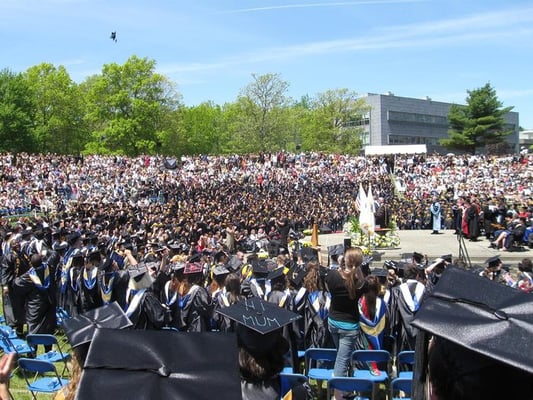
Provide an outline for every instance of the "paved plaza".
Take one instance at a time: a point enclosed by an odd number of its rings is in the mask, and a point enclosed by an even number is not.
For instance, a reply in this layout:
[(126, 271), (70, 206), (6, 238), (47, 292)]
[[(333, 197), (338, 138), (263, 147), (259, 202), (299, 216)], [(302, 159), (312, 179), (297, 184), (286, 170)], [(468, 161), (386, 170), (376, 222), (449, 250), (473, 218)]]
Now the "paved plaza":
[[(440, 235), (432, 235), (430, 230), (398, 230), (401, 242), (399, 248), (389, 249), (375, 249), (375, 255), (372, 267), (378, 267), (382, 265), (380, 262), (388, 259), (397, 260), (401, 260), (404, 253), (411, 253), (415, 251), (427, 255), (430, 261), (440, 256), (447, 254), (451, 254), (455, 260), (459, 255), (460, 243), (453, 230), (441, 231)], [(495, 249), (489, 248), (490, 241), (481, 236), (477, 242), (471, 242), (467, 239), (463, 239), (464, 248), (470, 259), (472, 264), (482, 265), (489, 258), (499, 254), (504, 264), (516, 267), (519, 261), (526, 257), (530, 258), (533, 257), (533, 249), (524, 248), (520, 251), (503, 252)], [(332, 233), (319, 235), (319, 244), (324, 260), (327, 260), (327, 247), (337, 244), (342, 244), (343, 240), (346, 235), (342, 233)], [(311, 240), (309, 236), (304, 239)]]

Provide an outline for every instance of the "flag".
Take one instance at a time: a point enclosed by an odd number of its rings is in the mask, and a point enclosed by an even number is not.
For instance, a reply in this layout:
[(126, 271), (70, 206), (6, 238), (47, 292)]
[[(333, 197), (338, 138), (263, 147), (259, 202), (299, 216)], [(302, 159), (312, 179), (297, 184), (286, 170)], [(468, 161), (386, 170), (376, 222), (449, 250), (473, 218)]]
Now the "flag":
[(358, 210), (361, 211), (361, 210), (365, 203), (366, 205), (366, 195), (363, 188), (361, 183), (360, 182), (359, 189), (356, 199), (356, 203), (355, 201)]

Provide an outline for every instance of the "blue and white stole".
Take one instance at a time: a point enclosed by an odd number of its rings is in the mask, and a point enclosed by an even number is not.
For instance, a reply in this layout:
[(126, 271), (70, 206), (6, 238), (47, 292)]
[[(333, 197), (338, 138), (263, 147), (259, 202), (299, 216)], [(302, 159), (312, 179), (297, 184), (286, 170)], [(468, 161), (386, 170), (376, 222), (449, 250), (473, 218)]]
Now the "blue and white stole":
[[(44, 263), (40, 267), (36, 268), (32, 267), (28, 270), (29, 277), (34, 284), (38, 289), (43, 291), (49, 289), (51, 281), (50, 277), (49, 268), (48, 264)], [(42, 281), (37, 272), (38, 270), (42, 270), (44, 272)]]

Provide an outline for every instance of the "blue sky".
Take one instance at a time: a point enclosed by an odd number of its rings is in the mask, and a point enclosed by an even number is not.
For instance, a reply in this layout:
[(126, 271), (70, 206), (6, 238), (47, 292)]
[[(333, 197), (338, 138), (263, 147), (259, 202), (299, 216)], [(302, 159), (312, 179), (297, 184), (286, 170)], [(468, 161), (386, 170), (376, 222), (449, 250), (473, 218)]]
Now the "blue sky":
[[(490, 82), (504, 106), (513, 106), (520, 114), (520, 126), (533, 130), (533, 2), (516, 0), (364, 0), (360, 1), (262, 0), (0, 0), (0, 67), (18, 72), (43, 62), (64, 66), (75, 81), (80, 82), (90, 75), (100, 73), (104, 64), (123, 63), (132, 55), (156, 60), (158, 71), (176, 83), (185, 105), (195, 105), (208, 100), (221, 104), (234, 101), (242, 89), (252, 81), (252, 74), (279, 73), (290, 85), (288, 94), (297, 100), (305, 94), (314, 95), (329, 89), (347, 88), (360, 94), (391, 92), (399, 96), (422, 98), (428, 96), (437, 101), (464, 103), (468, 91)], [(109, 38), (111, 30), (117, 32), (117, 43)]]

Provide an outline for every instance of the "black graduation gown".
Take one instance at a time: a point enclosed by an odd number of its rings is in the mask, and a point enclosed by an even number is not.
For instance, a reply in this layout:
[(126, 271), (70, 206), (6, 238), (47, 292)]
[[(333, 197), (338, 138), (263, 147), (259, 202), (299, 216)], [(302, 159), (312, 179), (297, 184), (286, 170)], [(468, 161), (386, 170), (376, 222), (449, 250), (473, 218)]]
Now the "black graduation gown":
[(179, 329), (180, 323), (180, 313), (181, 311), (179, 305), (179, 294), (175, 292), (170, 291), (170, 285), (171, 281), (167, 281), (164, 285), (159, 297), (160, 301), (166, 308), (167, 317), (166, 318), (168, 326), (174, 328)]
[(425, 293), (425, 286), (421, 283), (414, 280), (408, 280), (408, 281), (391, 289), (390, 315), (390, 319), (391, 332), (396, 338), (397, 351), (408, 350), (414, 350), (415, 346), (416, 337), (418, 329), (412, 326), (411, 323), (422, 300)]
[[(103, 302), (100, 291), (100, 287), (98, 282), (97, 270), (95, 266), (91, 271), (82, 271), (79, 276), (77, 285), (79, 289), (78, 304), (78, 311), (81, 313), (97, 308), (103, 305)], [(87, 277), (84, 276), (84, 272), (87, 274)]]
[(329, 293), (318, 290), (314, 292), (306, 294), (305, 299), (306, 300), (304, 317), (305, 323), (305, 344), (306, 348), (312, 347), (325, 348), (335, 348), (334, 343), (328, 328), (328, 319), (327, 319), (330, 301), (328, 299)]
[(56, 318), (56, 310), (55, 289), (53, 277), (54, 270), (49, 269), (49, 281), (45, 285), (44, 268), (39, 268), (35, 270), (35, 274), (40, 283), (35, 283), (30, 276), (31, 271), (27, 272), (15, 280), (15, 285), (19, 294), (24, 296), (26, 308), (26, 321), (28, 328), (28, 333), (32, 334), (37, 333), (53, 334), (57, 325)]
[(3, 256), (0, 266), (0, 282), (3, 287), (7, 287), (8, 291), (6, 295), (4, 295), (2, 290), (3, 314), (7, 325), (12, 327), (19, 326), (23, 326), (25, 317), (24, 314), (24, 296), (20, 295), (17, 295), (14, 285), (15, 280), (19, 275), (21, 260), (16, 253), (11, 253)]
[(181, 331), (194, 332), (204, 332), (210, 330), (210, 323), (213, 317), (214, 307), (211, 296), (205, 288), (195, 285), (191, 289), (187, 295), (183, 296), (179, 299), (180, 312), (180, 321), (179, 328)]
[(162, 329), (167, 323), (167, 315), (166, 310), (159, 300), (150, 289), (141, 291), (143, 292), (139, 294), (140, 299), (136, 305), (136, 307), (128, 307), (126, 313), (133, 324), (133, 328), (138, 329)]

